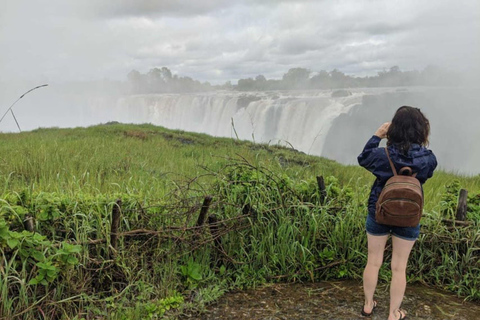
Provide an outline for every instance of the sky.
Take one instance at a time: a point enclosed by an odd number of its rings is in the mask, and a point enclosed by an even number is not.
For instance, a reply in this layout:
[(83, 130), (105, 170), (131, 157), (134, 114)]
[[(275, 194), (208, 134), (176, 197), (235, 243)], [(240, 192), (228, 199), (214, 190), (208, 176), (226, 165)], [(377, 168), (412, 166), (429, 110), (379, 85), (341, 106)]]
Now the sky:
[(374, 75), (393, 66), (399, 66), (401, 70), (421, 70), (430, 64), (445, 68), (480, 74), (480, 0), (396, 0), (382, 1), (350, 0), (261, 0), (162, 0), (158, 1), (136, 0), (80, 0), (76, 1), (54, 0), (2, 0), (0, 15), (0, 83), (28, 81), (40, 84), (65, 81), (126, 80), (126, 75), (134, 69), (144, 73), (155, 67), (167, 67), (175, 74), (217, 84), (260, 75), (278, 79), (291, 68), (302, 67), (314, 72), (337, 69), (347, 74), (357, 76)]

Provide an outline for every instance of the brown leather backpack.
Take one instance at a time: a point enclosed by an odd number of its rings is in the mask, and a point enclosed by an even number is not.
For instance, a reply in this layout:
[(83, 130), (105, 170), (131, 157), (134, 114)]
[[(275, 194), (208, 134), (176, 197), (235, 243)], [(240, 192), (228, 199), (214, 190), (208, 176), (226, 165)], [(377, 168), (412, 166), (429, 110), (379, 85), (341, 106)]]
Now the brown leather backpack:
[(378, 198), (376, 205), (376, 213), (375, 218), (378, 223), (386, 225), (405, 227), (414, 227), (419, 224), (423, 210), (423, 194), (421, 185), (418, 179), (416, 179), (416, 173), (412, 175), (412, 170), (409, 166), (401, 168), (398, 175), (389, 155), (387, 147), (385, 148), (386, 154), (393, 172), (394, 176), (388, 179)]

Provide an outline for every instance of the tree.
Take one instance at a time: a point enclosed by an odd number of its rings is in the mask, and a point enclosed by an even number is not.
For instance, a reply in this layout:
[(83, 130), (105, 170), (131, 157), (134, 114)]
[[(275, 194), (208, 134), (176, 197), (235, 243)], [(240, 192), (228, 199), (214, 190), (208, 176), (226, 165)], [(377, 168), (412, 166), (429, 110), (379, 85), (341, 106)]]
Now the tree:
[(246, 79), (242, 79), (238, 80), (238, 84), (237, 86), (238, 90), (244, 91), (248, 91), (255, 90), (255, 80), (251, 79), (253, 78), (250, 78)]
[(142, 92), (142, 89), (144, 85), (144, 77), (140, 72), (136, 70), (132, 70), (127, 74), (127, 78), (129, 83), (130, 91), (132, 93), (138, 93)]
[(267, 80), (266, 80), (265, 76), (261, 75), (258, 75), (255, 79), (255, 86), (256, 90), (265, 90), (266, 88), (266, 84)]
[(344, 81), (347, 77), (344, 73), (336, 69), (335, 69), (330, 72), (330, 75), (333, 81), (340, 83)]
[(160, 69), (162, 79), (166, 82), (168, 82), (172, 79), (172, 75), (171, 71), (167, 68), (166, 67), (162, 67), (161, 70)]
[(330, 88), (331, 86), (331, 82), (330, 75), (327, 71), (323, 70), (321, 70), (321, 71), (310, 79), (310, 87), (312, 88), (319, 89), (323, 89)]
[(390, 68), (389, 73), (393, 75), (401, 73), (400, 68), (398, 66), (394, 66)]
[(222, 89), (231, 90), (233, 87), (231, 82), (230, 80), (226, 82), (225, 83), (223, 86), (221, 86)]
[(135, 82), (140, 80), (141, 79), (141, 75), (139, 71), (135, 70), (131, 70), (127, 75), (127, 79), (132, 82)]
[(157, 68), (152, 68), (147, 74), (147, 82), (148, 92), (151, 93), (160, 92), (164, 91), (164, 82), (162, 77), (162, 73), (161, 69)]
[(308, 82), (311, 71), (307, 69), (303, 68), (290, 68), (286, 74), (284, 74), (282, 80), (285, 87), (286, 88), (292, 88), (294, 89), (305, 88), (306, 83)]
[(266, 80), (265, 76), (261, 75), (258, 75), (255, 79), (256, 82), (261, 83), (266, 82)]

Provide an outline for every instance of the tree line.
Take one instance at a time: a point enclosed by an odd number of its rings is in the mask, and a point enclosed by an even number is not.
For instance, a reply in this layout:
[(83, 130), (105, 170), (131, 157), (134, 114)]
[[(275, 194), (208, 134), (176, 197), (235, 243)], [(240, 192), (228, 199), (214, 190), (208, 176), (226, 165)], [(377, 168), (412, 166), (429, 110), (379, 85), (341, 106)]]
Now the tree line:
[(283, 75), (282, 79), (277, 80), (273, 79), (267, 79), (262, 75), (258, 75), (255, 79), (251, 78), (243, 79), (238, 80), (237, 90), (243, 91), (284, 90), (292, 89), (296, 90), (301, 89), (325, 89), (344, 88), (367, 87), (428, 86), (449, 86), (458, 84), (460, 80), (459, 76), (453, 72), (449, 72), (438, 67), (430, 66), (421, 71), (401, 71), (397, 65), (387, 70), (379, 71), (376, 76), (356, 77), (347, 75), (336, 69), (329, 72), (324, 70), (317, 72), (313, 72), (308, 69), (302, 68), (295, 68), (289, 69), (287, 73)]
[(128, 82), (128, 86), (130, 93), (136, 94), (159, 93), (193, 92), (211, 91), (217, 89), (208, 82), (204, 82), (202, 83), (189, 77), (180, 77), (174, 74), (166, 67), (154, 68), (147, 73), (143, 74), (136, 70), (129, 72), (127, 76)]
[(155, 93), (200, 92), (218, 90), (258, 91), (271, 90), (299, 90), (367, 87), (390, 87), (413, 86), (453, 86), (459, 83), (461, 79), (458, 74), (433, 66), (429, 66), (422, 70), (402, 71), (398, 66), (394, 66), (389, 69), (381, 71), (373, 76), (358, 77), (347, 75), (336, 69), (329, 71), (323, 70), (315, 72), (305, 68), (292, 68), (279, 79), (266, 79), (264, 75), (259, 75), (254, 78), (239, 79), (235, 86), (229, 81), (222, 85), (212, 85), (208, 82), (201, 82), (188, 77), (182, 77), (175, 75), (166, 67), (152, 69), (145, 75), (133, 69), (127, 76), (129, 92), (135, 94)]

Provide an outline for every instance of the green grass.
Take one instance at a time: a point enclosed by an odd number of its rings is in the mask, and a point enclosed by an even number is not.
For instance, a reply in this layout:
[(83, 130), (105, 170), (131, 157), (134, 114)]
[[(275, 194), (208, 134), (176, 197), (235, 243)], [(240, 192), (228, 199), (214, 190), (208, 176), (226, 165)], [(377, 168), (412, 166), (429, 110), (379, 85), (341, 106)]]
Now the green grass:
[[(360, 279), (366, 259), (366, 239), (364, 232), (367, 199), (374, 176), (358, 166), (344, 166), (327, 159), (306, 155), (291, 149), (165, 129), (149, 125), (129, 125), (116, 124), (74, 129), (40, 129), (30, 132), (0, 135), (0, 245), (2, 256), (0, 267), (0, 317), (87, 319), (98, 317), (113, 319), (151, 319), (186, 312), (199, 312), (226, 291), (276, 281), (312, 281), (347, 278)], [(452, 291), (466, 299), (480, 299), (480, 231), (478, 223), (480, 212), (474, 198), (480, 191), (480, 178), (460, 176), (439, 171), (424, 185), (426, 200), (423, 233), (414, 249), (409, 267), (409, 279)], [(449, 218), (459, 187), (468, 189), (472, 197), (469, 215), (471, 226), (453, 228), (444, 224), (441, 218)], [(112, 210), (117, 199), (122, 199), (120, 231), (149, 230), (155, 233), (120, 237), (117, 248), (112, 248), (110, 240)], [(208, 195), (214, 197), (209, 212), (220, 221), (215, 230), (195, 227), (203, 198)], [(327, 201), (321, 205), (315, 176), (325, 176), (327, 189)], [(36, 233), (23, 231), (23, 221), (28, 216), (34, 216)], [(385, 266), (380, 278), (386, 280), (389, 274)], [(213, 240), (220, 239), (221, 247)]]

